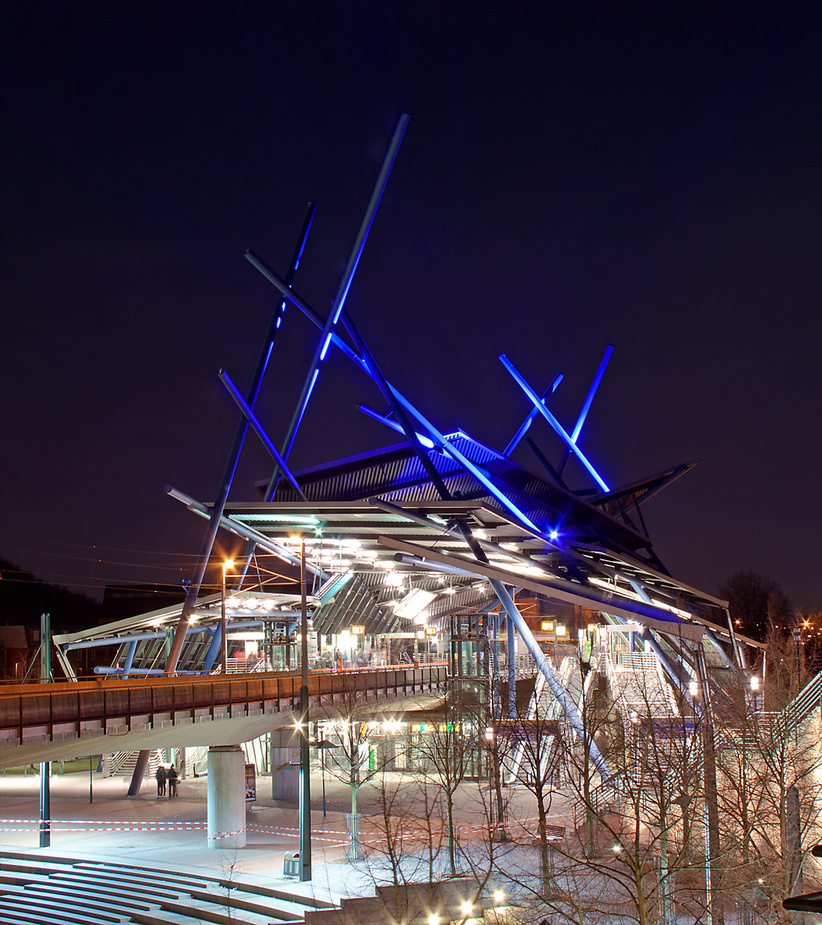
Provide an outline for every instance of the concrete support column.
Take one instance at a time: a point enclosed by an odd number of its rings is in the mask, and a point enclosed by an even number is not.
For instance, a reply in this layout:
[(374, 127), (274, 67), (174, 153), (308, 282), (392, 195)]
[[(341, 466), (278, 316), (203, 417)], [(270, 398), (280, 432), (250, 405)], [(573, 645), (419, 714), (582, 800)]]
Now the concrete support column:
[(287, 747), (271, 747), (272, 796), (275, 800), (297, 803), (299, 793), (299, 750), (293, 746)]
[(246, 842), (245, 761), (245, 756), (240, 746), (211, 746), (208, 753), (207, 812), (208, 831), (208, 848), (223, 849), (244, 847)]

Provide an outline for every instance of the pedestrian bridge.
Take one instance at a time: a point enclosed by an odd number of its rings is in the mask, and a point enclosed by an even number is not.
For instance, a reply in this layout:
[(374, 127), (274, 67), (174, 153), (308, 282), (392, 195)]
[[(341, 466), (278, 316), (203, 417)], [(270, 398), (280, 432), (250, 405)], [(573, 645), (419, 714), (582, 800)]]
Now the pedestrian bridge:
[[(283, 672), (191, 676), (144, 679), (100, 678), (88, 681), (10, 686), (0, 689), (0, 769), (53, 760), (146, 749), (238, 744), (277, 729), (294, 726), (299, 714), (300, 673)], [(357, 709), (358, 715), (430, 708), (439, 699), (448, 671), (444, 664), (353, 670), (339, 673), (311, 672), (308, 679), (309, 708), (312, 719), (337, 716)]]

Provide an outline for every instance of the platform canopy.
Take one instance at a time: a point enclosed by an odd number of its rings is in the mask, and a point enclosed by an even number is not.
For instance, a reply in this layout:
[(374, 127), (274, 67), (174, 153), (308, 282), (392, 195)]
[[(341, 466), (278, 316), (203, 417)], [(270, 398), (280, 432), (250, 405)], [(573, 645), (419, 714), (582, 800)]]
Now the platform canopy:
[[(254, 532), (269, 552), (279, 547), (292, 562), (303, 539), (307, 562), (316, 583), (335, 581), (342, 587), (366, 591), (378, 609), (372, 631), (401, 629), (463, 611), (479, 612), (498, 602), (488, 580), (494, 578), (515, 589), (693, 639), (707, 628), (730, 643), (725, 602), (670, 576), (653, 554), (649, 537), (609, 511), (618, 492), (585, 500), (537, 476), (460, 432), (447, 437), (464, 453), (493, 473), (495, 481), (539, 526), (539, 532), (525, 526), (501, 506), (472, 475), (435, 450), (429, 455), (453, 495), (453, 500), (440, 500), (409, 444), (401, 444), (300, 472), (296, 475), (307, 500), (299, 500), (286, 482), (281, 484), (272, 502), (230, 503), (225, 506), (225, 521), (242, 526), (245, 537)], [(672, 471), (643, 482), (644, 492), (673, 478)], [(340, 592), (332, 597), (338, 608), (346, 603)]]

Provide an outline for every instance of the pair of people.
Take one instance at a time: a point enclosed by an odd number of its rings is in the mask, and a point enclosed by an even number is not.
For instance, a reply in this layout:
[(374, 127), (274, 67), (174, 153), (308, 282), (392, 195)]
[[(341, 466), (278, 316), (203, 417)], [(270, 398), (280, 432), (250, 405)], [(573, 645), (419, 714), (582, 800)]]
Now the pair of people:
[(158, 797), (166, 795), (166, 786), (168, 786), (168, 794), (169, 798), (177, 796), (177, 791), (178, 775), (174, 765), (170, 765), (167, 771), (163, 765), (159, 765), (155, 775), (157, 783), (157, 793)]

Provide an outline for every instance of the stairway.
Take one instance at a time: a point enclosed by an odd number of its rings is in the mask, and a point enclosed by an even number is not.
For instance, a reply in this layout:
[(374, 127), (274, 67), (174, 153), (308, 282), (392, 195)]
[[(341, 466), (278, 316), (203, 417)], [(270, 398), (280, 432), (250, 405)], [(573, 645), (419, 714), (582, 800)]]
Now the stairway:
[(124, 925), (200, 925), (204, 922), (231, 925), (239, 921), (251, 925), (274, 925), (304, 921), (308, 911), (336, 909), (332, 903), (271, 888), (251, 878), (213, 875), (203, 868), (184, 872), (171, 868), (116, 862), (111, 863), (5, 851), (0, 853), (0, 920), (5, 925), (95, 925), (102, 923)]

